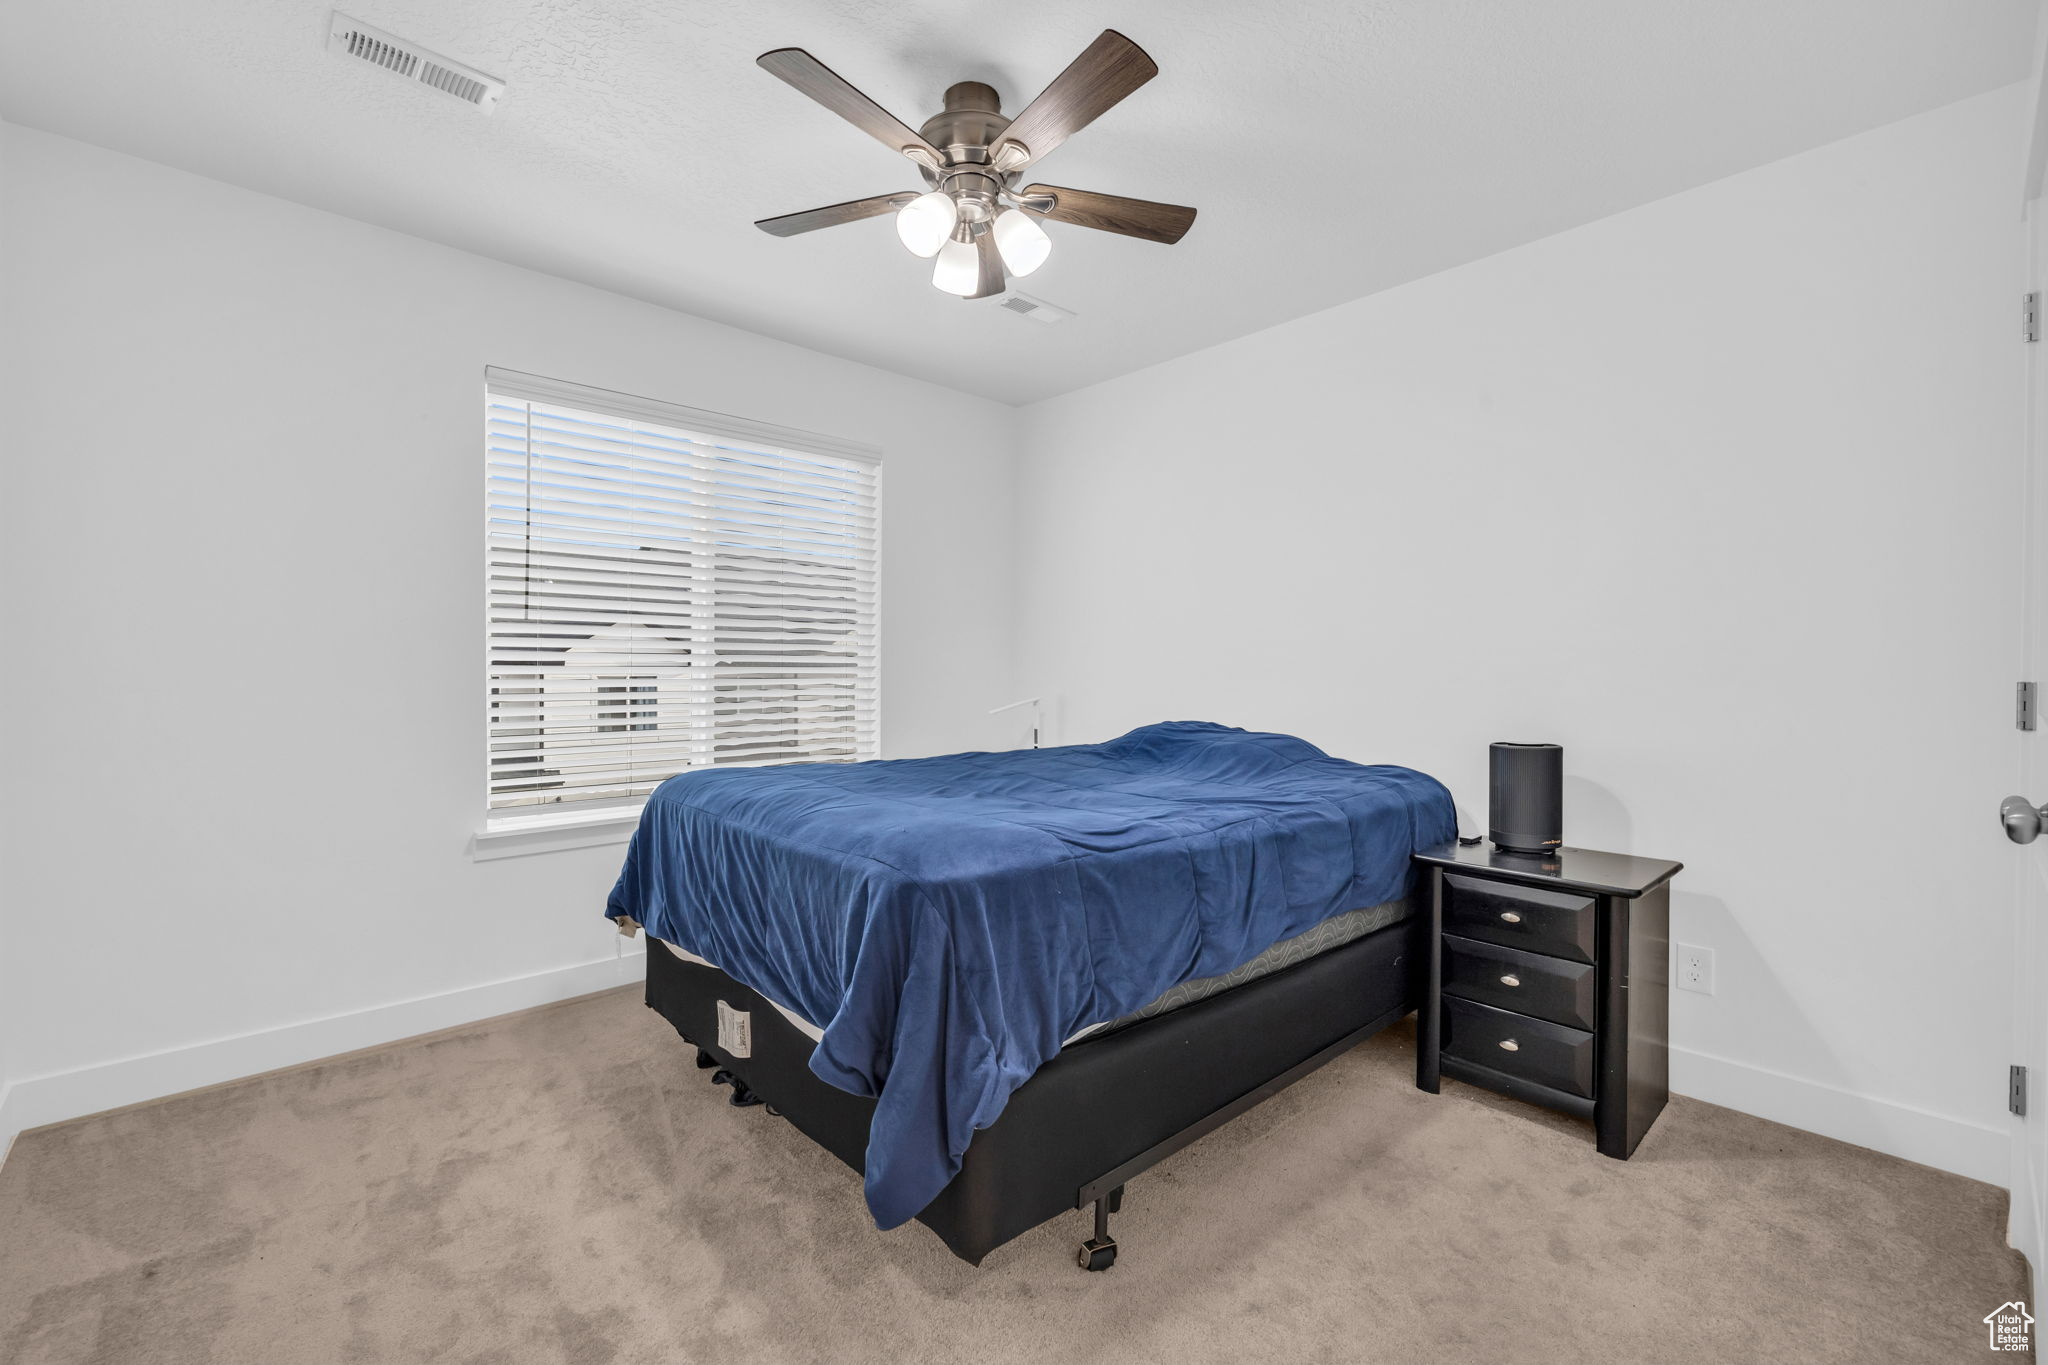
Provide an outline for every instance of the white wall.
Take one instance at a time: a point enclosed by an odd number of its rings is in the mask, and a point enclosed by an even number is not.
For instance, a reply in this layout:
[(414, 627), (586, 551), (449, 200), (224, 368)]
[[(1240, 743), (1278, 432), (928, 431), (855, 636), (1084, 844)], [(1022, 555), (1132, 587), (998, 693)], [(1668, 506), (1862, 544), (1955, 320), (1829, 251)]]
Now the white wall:
[(871, 442), (885, 448), (884, 751), (895, 756), (1016, 742), (985, 709), (1008, 699), (1010, 408), (40, 133), (1, 129), (9, 189), (0, 223), (0, 385), (9, 451), (0, 526), (0, 622), (10, 694), (0, 720), (6, 959), (0, 962), (0, 1028), (9, 1092), (0, 1137), (14, 1129), (623, 981), (600, 910), (622, 854), (618, 846), (474, 863), (466, 848), (483, 815), (481, 374), (488, 363)]
[(2018, 342), (2020, 90), (1980, 97), (1382, 294), (1026, 409), (1019, 467), (1019, 689), (1057, 697), (1054, 740), (1089, 741), (1159, 718), (1204, 718), (1307, 735), (1343, 756), (1420, 766), (1450, 783), (1473, 831), (1484, 828), (1486, 742), (1507, 737), (1566, 746), (1568, 842), (1679, 859), (1675, 935), (1717, 952), (1718, 994), (1673, 993), (1677, 1089), (2003, 1183), (2011, 851), (1992, 813), (2013, 780), (2022, 348)]

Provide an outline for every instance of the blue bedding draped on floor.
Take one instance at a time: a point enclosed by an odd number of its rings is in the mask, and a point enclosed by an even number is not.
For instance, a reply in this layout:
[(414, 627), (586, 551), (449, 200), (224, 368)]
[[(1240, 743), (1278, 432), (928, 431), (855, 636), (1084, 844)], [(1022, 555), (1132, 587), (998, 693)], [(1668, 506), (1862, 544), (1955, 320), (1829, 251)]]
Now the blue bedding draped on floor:
[(993, 1123), (1010, 1095), (1082, 1027), (1129, 1013), (1182, 981), (1225, 972), (1332, 915), (1404, 894), (1412, 851), (1453, 838), (1456, 820), (1448, 791), (1419, 771), (1336, 760), (1303, 740), (1194, 721), (1145, 726), (1106, 744), (877, 762), (697, 770), (667, 781), (650, 797), (608, 906), (824, 1028), (810, 1067), (823, 1080), (876, 1101), (866, 1168), (867, 1203), (883, 1229), (911, 1219), (953, 1177), (975, 1129)]

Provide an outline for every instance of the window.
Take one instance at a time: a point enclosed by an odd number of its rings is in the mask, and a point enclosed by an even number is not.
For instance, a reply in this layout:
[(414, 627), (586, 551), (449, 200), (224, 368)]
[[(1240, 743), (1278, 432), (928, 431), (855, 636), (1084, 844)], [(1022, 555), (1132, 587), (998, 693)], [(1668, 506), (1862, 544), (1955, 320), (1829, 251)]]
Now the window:
[(493, 369), (487, 375), (488, 804), (492, 827), (629, 815), (662, 780), (694, 767), (861, 760), (877, 755), (877, 548), (879, 464), (875, 453), (851, 443)]

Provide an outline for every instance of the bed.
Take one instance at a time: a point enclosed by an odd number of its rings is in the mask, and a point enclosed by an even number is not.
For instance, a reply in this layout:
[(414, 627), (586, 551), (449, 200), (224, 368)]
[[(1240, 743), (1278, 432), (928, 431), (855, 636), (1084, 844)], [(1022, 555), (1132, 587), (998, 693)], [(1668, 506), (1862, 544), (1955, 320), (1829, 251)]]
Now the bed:
[(1143, 727), (1107, 744), (855, 764), (700, 770), (666, 782), (649, 800), (606, 913), (649, 934), (647, 997), (740, 1103), (762, 1102), (860, 1172), (878, 1228), (918, 1219), (969, 1262), (1065, 1209), (1093, 1206), (1096, 1225), (1079, 1258), (1092, 1269), (1115, 1261), (1107, 1224), (1130, 1177), (1405, 1014), (1416, 1001), (1417, 921), (1406, 908), (1412, 852), (1454, 836), (1456, 818), (1442, 785), (1410, 769), (1347, 763), (1297, 739), (1189, 721)]

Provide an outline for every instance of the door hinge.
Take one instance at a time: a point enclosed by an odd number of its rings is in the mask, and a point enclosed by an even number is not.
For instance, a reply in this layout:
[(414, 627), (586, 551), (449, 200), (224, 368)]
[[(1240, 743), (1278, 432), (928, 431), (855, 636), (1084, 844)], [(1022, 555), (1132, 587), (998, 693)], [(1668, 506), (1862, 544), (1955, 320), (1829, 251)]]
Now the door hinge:
[(2016, 684), (2015, 723), (2017, 729), (2030, 732), (2036, 730), (2039, 716), (2039, 684), (2034, 681), (2021, 681)]
[(2023, 341), (2031, 343), (2040, 341), (2040, 296), (2038, 292), (2028, 292), (2023, 297)]
[(2024, 1117), (2027, 1111), (2026, 1098), (2027, 1067), (2020, 1065), (2012, 1065), (2009, 1069), (2009, 1089), (2008, 1106), (2011, 1114)]

